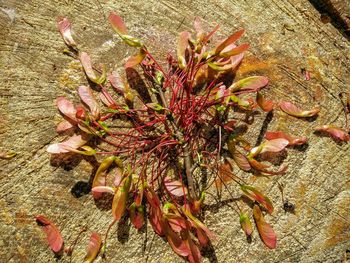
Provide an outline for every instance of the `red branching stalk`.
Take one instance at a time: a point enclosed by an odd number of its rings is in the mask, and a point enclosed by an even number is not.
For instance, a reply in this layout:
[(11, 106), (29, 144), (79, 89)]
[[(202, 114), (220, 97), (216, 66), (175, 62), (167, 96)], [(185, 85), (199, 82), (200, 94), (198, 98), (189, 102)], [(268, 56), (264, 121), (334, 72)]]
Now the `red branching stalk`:
[[(227, 117), (235, 114), (237, 110), (249, 113), (258, 105), (265, 111), (272, 111), (274, 104), (257, 93), (269, 83), (266, 77), (252, 76), (227, 85), (222, 82), (223, 77), (235, 71), (243, 57), (243, 52), (249, 47), (247, 44), (235, 45), (244, 30), (236, 32), (213, 48), (209, 48), (209, 41), (218, 28), (207, 34), (201, 28), (199, 21), (195, 21), (196, 35), (194, 39), (189, 32), (181, 32), (177, 49), (177, 58), (170, 54), (167, 58), (167, 66), (163, 67), (141, 41), (129, 35), (122, 19), (112, 12), (109, 17), (110, 22), (115, 31), (126, 44), (138, 49), (138, 53), (127, 60), (125, 68), (138, 67), (147, 83), (148, 98), (134, 92), (128, 82), (115, 71), (108, 74), (104, 68), (94, 67), (88, 54), (80, 51), (70, 32), (70, 23), (66, 18), (59, 23), (60, 31), (74, 58), (80, 59), (87, 77), (99, 92), (99, 96), (105, 107), (102, 110), (91, 88), (83, 86), (79, 87), (79, 96), (84, 104), (76, 107), (62, 96), (56, 103), (65, 120), (57, 127), (59, 133), (75, 130), (77, 134), (64, 142), (51, 145), (47, 150), (51, 153), (61, 153), (72, 152), (80, 154), (96, 156), (105, 156), (96, 173), (92, 187), (94, 198), (100, 198), (102, 193), (114, 193), (112, 208), (114, 219), (107, 230), (106, 239), (111, 227), (129, 211), (130, 218), (135, 227), (142, 227), (145, 211), (154, 230), (158, 235), (165, 236), (176, 253), (192, 262), (199, 262), (201, 258), (198, 246), (206, 246), (214, 236), (195, 216), (199, 214), (204, 200), (204, 191), (214, 184), (220, 189), (223, 184), (233, 199), (235, 198), (226, 184), (232, 181), (239, 185), (245, 197), (255, 203), (255, 219), (260, 235), (267, 246), (274, 247), (276, 243), (274, 231), (269, 228), (269, 233), (262, 232), (266, 223), (261, 215), (260, 207), (271, 214), (273, 209), (270, 200), (255, 188), (248, 185), (232, 172), (233, 161), (240, 170), (268, 175), (283, 174), (287, 168), (283, 166), (277, 171), (271, 171), (270, 166), (256, 160), (258, 155), (265, 152), (280, 152), (295, 138), (298, 144), (306, 143), (306, 139), (300, 139), (285, 135), (264, 142), (254, 148), (236, 131), (235, 120)], [(198, 168), (208, 170), (215, 177), (206, 185), (198, 185), (194, 171)], [(249, 236), (252, 230), (248, 215), (244, 213), (240, 205), (236, 202), (236, 211), (240, 216), (243, 229)], [(285, 111), (299, 117), (305, 115), (304, 111), (289, 106)], [(114, 185), (107, 184), (106, 178), (116, 166)], [(231, 153), (233, 160), (222, 161), (222, 153)], [(259, 98), (256, 104), (252, 98), (246, 99), (247, 94)], [(93, 137), (102, 144), (96, 146), (93, 142)], [(273, 239), (268, 240), (267, 235)]]

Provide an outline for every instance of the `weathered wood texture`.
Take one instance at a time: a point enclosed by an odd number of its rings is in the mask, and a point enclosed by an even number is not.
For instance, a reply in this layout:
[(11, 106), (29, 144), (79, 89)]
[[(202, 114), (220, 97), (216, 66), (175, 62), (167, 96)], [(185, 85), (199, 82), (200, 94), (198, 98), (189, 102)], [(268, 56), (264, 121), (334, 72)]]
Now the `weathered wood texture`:
[[(71, 164), (72, 169), (50, 163), (50, 156), (45, 151), (48, 144), (60, 140), (55, 133), (55, 125), (59, 119), (53, 100), (61, 94), (76, 99), (76, 86), (86, 82), (77, 63), (62, 54), (64, 45), (56, 29), (56, 17), (63, 14), (73, 21), (76, 38), (86, 51), (92, 54), (95, 61), (107, 61), (108, 67), (120, 66), (123, 58), (131, 52), (115, 37), (106, 20), (109, 11), (114, 10), (124, 17), (131, 32), (145, 40), (153, 50), (158, 50), (160, 55), (171, 49), (177, 32), (191, 28), (194, 16), (203, 17), (208, 27), (218, 23), (222, 25), (220, 33), (226, 35), (241, 27), (247, 28), (245, 38), (252, 46), (246, 57), (237, 77), (258, 74), (270, 77), (270, 96), (277, 100), (288, 100), (312, 106), (318, 104), (321, 108), (321, 114), (313, 123), (295, 119), (277, 111), (268, 129), (288, 129), (296, 135), (307, 135), (310, 139), (308, 148), (303, 151), (289, 150), (285, 161), (289, 163), (289, 169), (286, 175), (267, 179), (250, 177), (250, 181), (256, 183), (269, 194), (277, 208), (273, 216), (266, 219), (273, 224), (278, 236), (278, 248), (272, 251), (264, 247), (255, 231), (251, 245), (246, 242), (235, 213), (228, 205), (213, 206), (205, 212), (206, 222), (219, 237), (213, 244), (214, 249), (204, 260), (214, 262), (344, 262), (350, 255), (345, 252), (350, 248), (350, 160), (349, 156), (350, 144), (339, 145), (329, 138), (314, 136), (313, 131), (317, 125), (329, 123), (342, 124), (344, 120), (338, 95), (342, 91), (349, 91), (350, 80), (349, 67), (350, 63), (349, 42), (330, 24), (323, 24), (316, 9), (307, 0), (195, 0), (191, 1), (143, 0), (128, 1), (98, 0), (2, 0), (0, 4), (0, 134), (1, 150), (11, 149), (19, 153), (13, 160), (0, 160), (0, 262), (55, 262), (56, 260), (47, 245), (44, 235), (33, 219), (33, 215), (44, 214), (55, 221), (61, 230), (67, 244), (72, 242), (83, 225), (102, 234), (111, 220), (111, 211), (98, 209), (89, 193), (77, 199), (71, 194), (71, 190), (79, 181), (88, 182), (91, 172), (90, 164), (84, 160)], [(124, 224), (112, 230), (107, 252), (107, 262), (181, 262), (166, 243), (149, 229), (148, 233), (138, 233)], [(284, 213), (277, 182), (286, 185), (285, 195), (296, 207), (296, 215)], [(72, 256), (72, 262), (80, 262), (84, 255), (88, 237), (87, 233), (79, 242)], [(301, 67), (311, 72), (311, 81), (305, 81), (301, 72)], [(257, 137), (263, 118), (258, 115), (255, 132), (250, 135)], [(64, 257), (57, 262), (68, 262), (68, 258)]]

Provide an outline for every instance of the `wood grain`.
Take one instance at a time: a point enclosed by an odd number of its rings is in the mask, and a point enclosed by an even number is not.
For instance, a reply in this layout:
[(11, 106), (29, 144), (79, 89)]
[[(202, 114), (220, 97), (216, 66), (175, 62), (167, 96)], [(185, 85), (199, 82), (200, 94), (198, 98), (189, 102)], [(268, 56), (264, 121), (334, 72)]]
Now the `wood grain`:
[[(54, 99), (61, 94), (76, 100), (76, 87), (86, 82), (75, 60), (62, 55), (64, 45), (56, 29), (56, 19), (60, 14), (69, 17), (73, 24), (76, 39), (95, 61), (105, 62), (110, 69), (121, 66), (124, 58), (133, 52), (118, 41), (106, 20), (106, 15), (112, 9), (124, 17), (131, 32), (144, 40), (159, 58), (174, 47), (178, 31), (191, 29), (194, 16), (203, 17), (206, 27), (211, 28), (217, 23), (221, 25), (220, 34), (224, 36), (242, 27), (247, 31), (244, 40), (251, 43), (251, 47), (238, 73), (237, 78), (258, 74), (267, 76), (271, 83), (268, 97), (277, 100), (290, 100), (298, 104), (317, 105), (321, 107), (320, 116), (313, 122), (297, 120), (277, 111), (268, 129), (287, 129), (296, 135), (305, 135), (309, 137), (309, 146), (303, 151), (291, 149), (285, 161), (289, 163), (289, 169), (286, 175), (269, 179), (249, 177), (249, 181), (261, 187), (271, 198), (277, 207), (273, 216), (266, 218), (274, 227), (278, 235), (278, 248), (272, 251), (265, 248), (255, 231), (251, 245), (246, 242), (235, 213), (228, 205), (219, 205), (205, 212), (206, 223), (219, 237), (213, 244), (213, 249), (206, 254), (205, 262), (344, 262), (350, 243), (350, 171), (349, 144), (339, 145), (329, 138), (315, 136), (313, 132), (316, 126), (333, 122), (341, 126), (344, 120), (338, 96), (339, 92), (350, 90), (350, 49), (348, 40), (331, 24), (323, 24), (320, 20), (318, 11), (306, 0), (214, 0), (136, 1), (90, 0), (26, 0), (7, 0), (0, 3), (0, 150), (12, 149), (19, 154), (12, 160), (0, 160), (0, 262), (56, 262), (54, 256), (47, 245), (41, 229), (35, 225), (34, 215), (44, 214), (55, 222), (62, 232), (67, 244), (71, 243), (84, 225), (91, 231), (104, 232), (111, 221), (111, 212), (98, 207), (89, 194), (76, 198), (71, 192), (78, 182), (83, 185), (88, 182), (91, 174), (91, 165), (87, 160), (79, 159), (64, 166), (57, 166), (46, 152), (47, 144), (61, 140), (55, 133), (55, 125), (60, 118), (54, 106)], [(107, 247), (107, 262), (181, 262), (166, 243), (148, 227), (146, 232), (137, 233), (127, 222), (113, 228)], [(284, 213), (277, 182), (285, 184), (285, 197), (296, 205), (296, 215)], [(72, 256), (72, 262), (80, 262), (84, 256), (88, 233), (79, 242)], [(249, 136), (257, 138), (264, 119), (263, 115), (258, 117)], [(311, 73), (311, 80), (306, 82), (300, 71), (303, 67)], [(57, 262), (69, 262), (68, 258), (64, 257)], [(215, 202), (209, 198), (208, 203)]]

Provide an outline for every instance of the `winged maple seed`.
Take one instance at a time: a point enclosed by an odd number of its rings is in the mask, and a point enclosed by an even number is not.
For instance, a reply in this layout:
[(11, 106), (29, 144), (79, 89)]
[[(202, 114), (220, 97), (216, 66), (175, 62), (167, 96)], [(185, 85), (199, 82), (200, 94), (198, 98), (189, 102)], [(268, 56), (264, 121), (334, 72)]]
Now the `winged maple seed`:
[(281, 110), (288, 114), (292, 116), (303, 118), (308, 117), (312, 117), (318, 114), (320, 110), (318, 107), (317, 109), (317, 107), (311, 110), (303, 110), (297, 107), (297, 106), (290, 102), (281, 102), (280, 105)]
[(247, 236), (248, 237), (250, 237), (251, 236), (253, 231), (252, 224), (250, 220), (248, 215), (244, 213), (241, 213), (240, 216), (240, 223), (243, 230)]
[[(126, 73), (94, 64), (87, 52), (81, 50), (80, 45), (73, 40), (70, 22), (65, 17), (58, 22), (59, 30), (73, 57), (80, 60), (90, 85), (76, 87), (82, 104), (75, 105), (63, 96), (55, 101), (64, 120), (57, 125), (57, 132), (70, 136), (61, 142), (50, 145), (46, 151), (53, 154), (73, 153), (93, 156), (99, 162), (92, 184), (92, 194), (95, 199), (103, 198), (107, 195), (112, 195), (111, 220), (105, 235), (105, 242), (115, 222), (129, 218), (135, 228), (140, 229), (149, 221), (155, 233), (165, 238), (175, 253), (191, 262), (201, 262), (201, 249), (215, 240), (215, 236), (201, 220), (205, 191), (212, 191), (210, 186), (214, 183), (219, 191), (224, 187), (231, 194), (229, 183), (233, 182), (242, 190), (244, 198), (231, 197), (236, 201), (235, 211), (240, 215), (240, 225), (247, 236), (252, 236), (253, 230), (250, 218), (252, 213), (262, 241), (270, 248), (276, 247), (276, 236), (269, 224), (265, 222), (261, 209), (271, 214), (274, 208), (270, 199), (254, 186), (248, 185), (234, 170), (239, 169), (247, 173), (267, 175), (279, 175), (286, 172), (287, 165), (281, 165), (277, 170), (260, 160), (261, 154), (268, 152), (277, 153), (284, 151), (287, 146), (304, 144), (307, 138), (291, 136), (282, 132), (267, 132), (265, 141), (254, 147), (237, 130), (240, 121), (238, 113), (252, 114), (257, 105), (265, 112), (273, 111), (276, 103), (266, 99), (261, 92), (270, 82), (264, 76), (248, 76), (230, 83), (222, 81), (223, 77), (232, 76), (239, 66), (249, 45), (240, 41), (245, 30), (238, 30), (212, 47), (209, 43), (220, 26), (207, 33), (203, 30), (200, 19), (196, 18), (193, 32), (185, 31), (180, 33), (175, 55), (169, 54), (165, 64), (157, 61), (144, 43), (129, 32), (121, 17), (112, 12), (109, 16), (109, 23), (124, 43), (138, 51), (125, 62)], [(281, 102), (280, 107), (284, 112), (297, 117), (311, 117), (318, 113), (318, 109), (303, 111), (290, 102)], [(85, 261), (90, 263), (96, 258), (102, 242), (98, 234), (92, 234)], [(130, 82), (130, 71), (142, 73), (146, 86), (147, 99)], [(213, 175), (212, 183), (199, 184), (203, 172)], [(255, 205), (252, 212), (242, 212), (242, 207), (247, 204), (245, 198)], [(230, 153), (233, 159), (221, 157)], [(56, 251), (61, 243), (54, 242)], [(332, 131), (334, 136), (340, 136), (338, 131)], [(107, 248), (104, 244), (102, 248), (104, 254)]]
[(266, 246), (271, 249), (276, 248), (277, 240), (276, 235), (274, 231), (270, 225), (266, 222), (260, 209), (258, 205), (254, 205), (253, 210), (253, 214), (256, 225), (260, 236)]
[(87, 253), (83, 261), (85, 263), (92, 263), (96, 257), (100, 250), (102, 244), (102, 240), (100, 235), (98, 233), (94, 232), (91, 235), (89, 244), (88, 245), (87, 249)]
[(5, 152), (6, 151), (0, 151), (0, 159), (10, 159), (16, 156), (17, 154), (17, 153), (13, 151), (9, 151)]
[(280, 131), (275, 131), (277, 132), (267, 132), (265, 133), (265, 137), (267, 140), (280, 139), (278, 138), (285, 139), (288, 141), (288, 146), (301, 145), (307, 143), (307, 138), (303, 136), (304, 137), (296, 137), (292, 136)]
[(44, 216), (43, 215), (39, 215), (35, 217), (36, 221), (42, 226), (43, 230), (46, 234), (48, 243), (50, 247), (54, 253), (59, 253), (63, 250), (64, 242), (60, 232), (56, 225)]
[(330, 136), (341, 141), (350, 141), (350, 131), (333, 125), (324, 125), (316, 128), (316, 131), (323, 132), (330, 135)]

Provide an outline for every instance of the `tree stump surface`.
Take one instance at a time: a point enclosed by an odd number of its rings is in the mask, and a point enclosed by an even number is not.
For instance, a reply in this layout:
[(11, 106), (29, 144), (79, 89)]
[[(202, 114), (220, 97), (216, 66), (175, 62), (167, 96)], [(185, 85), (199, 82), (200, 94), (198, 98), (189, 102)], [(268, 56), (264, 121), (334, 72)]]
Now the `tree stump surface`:
[[(207, 1), (195, 0), (122, 1), (104, 0), (26, 0), (2, 0), (0, 6), (0, 150), (13, 150), (19, 154), (11, 160), (0, 160), (0, 262), (69, 262), (67, 255), (57, 260), (47, 244), (45, 236), (34, 220), (35, 215), (44, 214), (59, 226), (67, 245), (71, 244), (83, 226), (90, 230), (83, 234), (72, 255), (72, 262), (81, 262), (91, 231), (104, 233), (112, 218), (111, 211), (99, 208), (85, 189), (92, 172), (90, 163), (83, 158), (66, 165), (56, 164), (46, 151), (47, 145), (62, 140), (54, 131), (60, 117), (54, 103), (55, 98), (63, 95), (77, 101), (76, 87), (86, 82), (78, 62), (62, 54), (65, 47), (57, 29), (56, 20), (58, 16), (66, 16), (72, 21), (76, 41), (92, 56), (93, 61), (106, 63), (108, 69), (122, 66), (125, 57), (134, 51), (122, 44), (109, 25), (106, 17), (110, 11), (115, 11), (124, 18), (130, 31), (145, 42), (161, 59), (169, 50), (174, 50), (178, 31), (191, 30), (194, 16), (202, 17), (207, 30), (220, 23), (220, 35), (225, 37), (241, 27), (246, 29), (244, 40), (251, 44), (236, 78), (252, 75), (264, 75), (270, 79), (268, 97), (277, 101), (289, 100), (307, 109), (319, 104), (321, 111), (316, 120), (309, 122), (288, 116), (276, 109), (273, 120), (268, 125), (269, 130), (282, 129), (296, 135), (306, 135), (310, 144), (303, 150), (289, 149), (284, 162), (290, 164), (286, 175), (267, 178), (249, 177), (249, 182), (261, 188), (272, 200), (276, 208), (272, 216), (266, 217), (278, 235), (278, 247), (274, 250), (266, 249), (255, 230), (251, 244), (247, 243), (240, 227), (238, 217), (229, 205), (209, 205), (205, 213), (205, 223), (217, 236), (212, 249), (205, 252), (204, 262), (344, 262), (350, 258), (350, 144), (339, 144), (328, 137), (320, 137), (313, 133), (316, 126), (332, 123), (342, 126), (344, 119), (338, 93), (350, 90), (350, 47), (345, 35), (330, 23), (322, 23), (319, 12), (307, 0), (211, 0)], [(108, 243), (105, 262), (183, 262), (163, 239), (155, 235), (150, 227), (139, 233), (126, 222), (112, 228)], [(278, 182), (285, 186), (285, 198), (295, 205), (296, 214), (284, 213)], [(256, 141), (264, 118), (263, 114), (256, 119), (251, 137)], [(310, 72), (311, 78), (308, 82), (301, 72), (303, 68)]]

